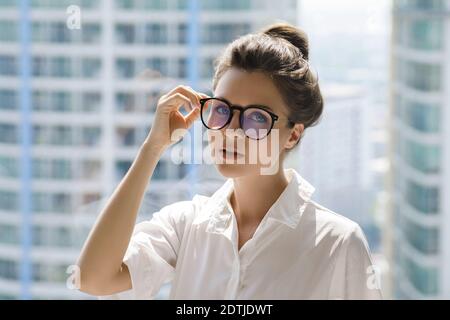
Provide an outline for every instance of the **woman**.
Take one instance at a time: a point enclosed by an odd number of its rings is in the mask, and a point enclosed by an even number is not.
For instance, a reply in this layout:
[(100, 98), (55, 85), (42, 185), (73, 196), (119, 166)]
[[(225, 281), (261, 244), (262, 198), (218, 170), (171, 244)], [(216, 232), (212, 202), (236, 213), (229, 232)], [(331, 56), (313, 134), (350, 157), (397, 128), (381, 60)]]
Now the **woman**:
[[(257, 33), (244, 36), (232, 42), (217, 61), (213, 84), (214, 98), (180, 85), (163, 96), (158, 102), (153, 125), (135, 160), (99, 217), (85, 244), (78, 262), (80, 269), (80, 290), (93, 295), (119, 298), (152, 299), (165, 282), (172, 280), (170, 299), (381, 299), (366, 240), (360, 227), (354, 222), (314, 202), (311, 198), (314, 188), (293, 169), (283, 169), (285, 155), (299, 143), (306, 128), (316, 124), (322, 112), (323, 102), (319, 86), (308, 65), (308, 39), (303, 31), (285, 23), (276, 23)], [(219, 172), (229, 179), (210, 197), (196, 195), (191, 201), (181, 201), (164, 207), (153, 215), (151, 219), (135, 225), (137, 213), (147, 184), (161, 155), (173, 142), (173, 135), (189, 128), (199, 117), (208, 130), (210, 147)], [(273, 172), (264, 175), (262, 161), (249, 161), (255, 151), (252, 147), (254, 141), (266, 144)], [(177, 110), (182, 105), (190, 111), (185, 117)]]

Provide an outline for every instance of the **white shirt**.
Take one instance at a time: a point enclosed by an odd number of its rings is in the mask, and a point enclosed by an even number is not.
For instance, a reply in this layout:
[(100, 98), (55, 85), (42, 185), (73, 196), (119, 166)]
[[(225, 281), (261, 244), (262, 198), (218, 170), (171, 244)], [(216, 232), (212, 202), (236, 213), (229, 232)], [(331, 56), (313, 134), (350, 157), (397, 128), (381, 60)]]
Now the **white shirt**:
[(293, 169), (285, 169), (289, 184), (261, 221), (254, 234), (238, 251), (238, 236), (236, 219), (229, 201), (233, 186), (233, 179), (228, 179), (211, 197), (195, 195), (191, 201), (180, 201), (164, 207), (153, 215), (151, 219), (137, 224), (124, 258), (124, 263), (128, 266), (132, 283), (132, 289), (109, 296), (100, 297), (104, 299), (153, 299), (163, 284), (172, 280), (169, 299), (381, 299), (381, 293), (376, 279), (368, 245), (363, 233), (358, 224), (316, 203), (310, 199), (315, 189)]

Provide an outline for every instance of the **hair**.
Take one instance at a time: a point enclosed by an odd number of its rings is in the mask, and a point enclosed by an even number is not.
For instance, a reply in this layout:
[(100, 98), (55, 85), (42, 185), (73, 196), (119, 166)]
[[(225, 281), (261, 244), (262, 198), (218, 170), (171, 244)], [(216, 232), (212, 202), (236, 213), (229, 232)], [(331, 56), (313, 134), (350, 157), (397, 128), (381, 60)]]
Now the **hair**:
[(288, 108), (289, 127), (293, 127), (295, 123), (302, 123), (305, 129), (318, 124), (323, 108), (323, 98), (318, 83), (318, 76), (312, 72), (309, 62), (309, 44), (307, 34), (302, 30), (284, 22), (278, 22), (265, 27), (256, 33), (252, 33), (239, 37), (228, 45), (223, 52), (214, 62), (213, 90), (215, 90), (222, 75), (230, 68), (236, 68), (250, 72), (257, 71), (264, 73), (270, 77), (281, 94), (284, 102)]

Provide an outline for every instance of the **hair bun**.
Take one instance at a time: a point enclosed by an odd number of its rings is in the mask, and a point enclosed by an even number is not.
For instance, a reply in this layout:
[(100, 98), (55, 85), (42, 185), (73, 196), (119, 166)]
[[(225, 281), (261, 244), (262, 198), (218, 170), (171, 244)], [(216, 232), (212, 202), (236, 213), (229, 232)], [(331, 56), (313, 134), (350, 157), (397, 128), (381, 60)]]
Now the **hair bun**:
[(270, 25), (264, 28), (261, 32), (270, 36), (282, 38), (286, 40), (292, 44), (299, 49), (303, 56), (304, 60), (309, 60), (309, 42), (307, 34), (302, 30), (288, 23), (284, 22), (279, 22)]

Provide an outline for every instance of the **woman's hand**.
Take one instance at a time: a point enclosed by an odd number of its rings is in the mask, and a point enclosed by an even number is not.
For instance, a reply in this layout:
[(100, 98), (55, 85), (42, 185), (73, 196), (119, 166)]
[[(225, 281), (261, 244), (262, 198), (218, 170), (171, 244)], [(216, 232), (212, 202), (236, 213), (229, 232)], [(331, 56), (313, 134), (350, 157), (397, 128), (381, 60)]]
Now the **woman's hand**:
[[(160, 148), (165, 149), (172, 144), (181, 139), (194, 122), (200, 115), (200, 103), (199, 99), (208, 97), (207, 95), (194, 91), (191, 87), (180, 85), (175, 88), (160, 98), (157, 105), (154, 120), (149, 134), (145, 142), (146, 143)], [(185, 117), (182, 115), (179, 110), (182, 105), (188, 113)]]

